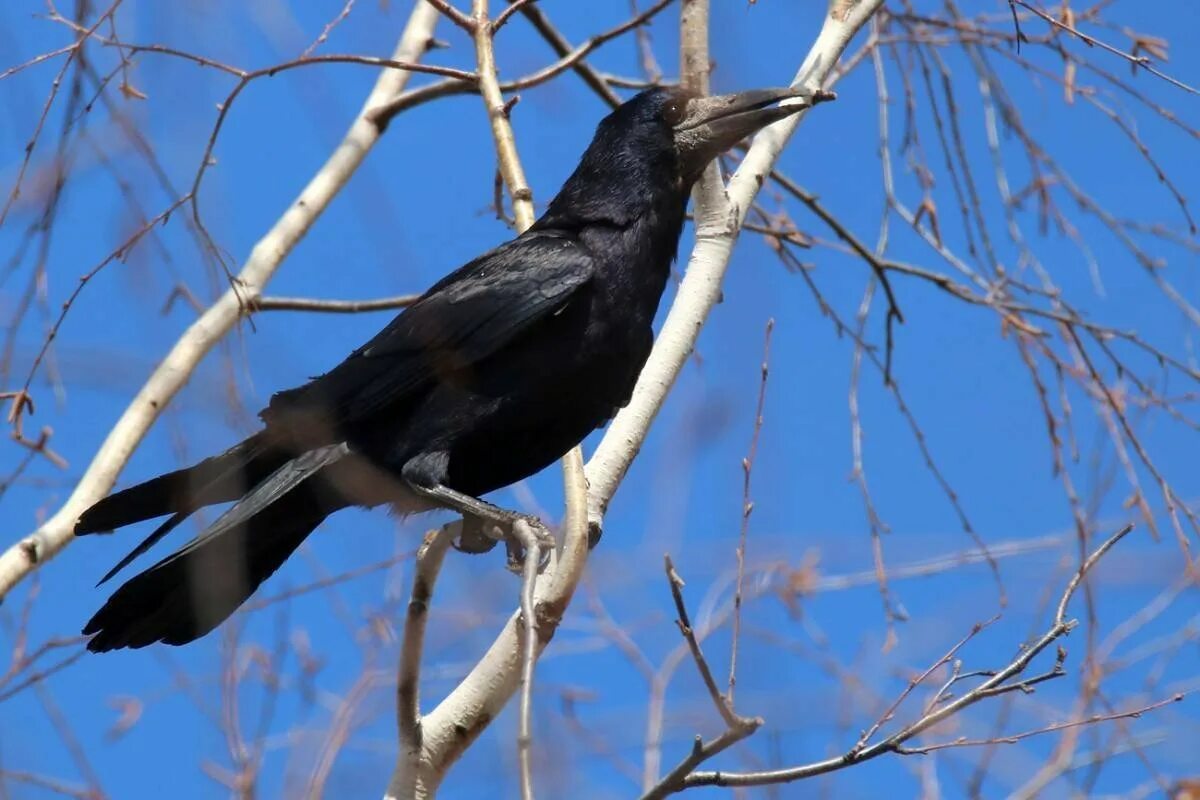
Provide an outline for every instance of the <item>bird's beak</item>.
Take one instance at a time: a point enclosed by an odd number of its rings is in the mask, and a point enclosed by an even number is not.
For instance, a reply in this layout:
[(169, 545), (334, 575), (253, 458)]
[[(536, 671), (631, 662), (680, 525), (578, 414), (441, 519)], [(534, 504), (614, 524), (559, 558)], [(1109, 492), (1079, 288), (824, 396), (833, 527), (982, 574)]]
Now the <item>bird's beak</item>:
[(815, 91), (797, 88), (771, 88), (730, 94), (689, 99), (684, 119), (674, 127), (674, 136), (681, 155), (689, 161), (702, 162), (701, 166), (746, 137), (774, 122), (806, 109), (819, 102), (835, 98), (834, 93), (821, 90)]

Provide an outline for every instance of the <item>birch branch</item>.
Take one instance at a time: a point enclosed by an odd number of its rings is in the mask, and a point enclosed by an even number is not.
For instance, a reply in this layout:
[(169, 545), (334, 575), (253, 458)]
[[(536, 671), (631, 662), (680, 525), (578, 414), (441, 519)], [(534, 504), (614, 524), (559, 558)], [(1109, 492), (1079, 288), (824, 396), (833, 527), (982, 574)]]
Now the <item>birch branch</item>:
[(342, 300), (322, 298), (284, 297), (258, 297), (246, 303), (247, 311), (253, 313), (268, 311), (302, 311), (341, 314), (352, 314), (376, 311), (401, 309), (412, 305), (421, 295), (414, 293), (367, 300)]
[[(57, 554), (72, 540), (74, 525), (80, 513), (109, 492), (120, 473), (160, 413), (187, 382), (204, 356), (243, 316), (247, 301), (257, 298), (294, 246), (300, 241), (352, 175), (381, 136), (381, 129), (369, 119), (368, 112), (398, 96), (408, 83), (411, 72), (385, 68), (339, 146), (262, 239), (258, 241), (230, 288), (189, 327), (136, 395), (108, 435), (67, 501), (42, 526), (0, 554), (0, 600), (30, 572)], [(436, 9), (421, 0), (415, 4), (392, 58), (396, 61), (415, 61), (425, 53), (439, 15)]]
[[(513, 614), (491, 646), (470, 672), (438, 706), (421, 720), (422, 749), (414, 794), (408, 795), (387, 794), (386, 800), (424, 799), (433, 797), (449, 769), (495, 718), (520, 686), (523, 660), (524, 623), (520, 611)], [(582, 575), (588, 552), (586, 493), (582, 457), (576, 447), (563, 460), (564, 487), (566, 502), (562, 544), (551, 556), (536, 585), (534, 595), (536, 652), (539, 656), (553, 637)], [(392, 785), (399, 785), (394, 775)]]
[[(697, 245), (690, 260), (688, 272), (629, 407), (619, 414), (585, 472), (578, 447), (563, 460), (567, 502), (564, 542), (534, 589), (535, 620), (516, 612), (475, 668), (435, 710), (421, 720), (422, 752), (412, 798), (432, 798), (448, 770), (494, 718), (520, 686), (523, 668), (530, 660), (522, 657), (522, 632), (530, 621), (535, 623), (534, 655), (539, 655), (551, 639), (575, 589), (588, 555), (588, 519), (598, 523), (605, 507), (643, 441), (653, 418), (688, 355), (716, 297), (737, 233), (756, 192), (796, 125), (790, 123), (761, 133), (724, 193), (705, 193), (703, 203), (720, 203), (716, 210), (704, 209), (708, 223), (698, 224)], [(868, 0), (862, 6), (833, 4), (821, 33), (794, 82), (811, 89), (820, 88), (853, 35), (883, 2)], [(527, 199), (515, 191), (525, 183), (522, 174), (504, 161), (517, 158), (507, 114), (496, 112), (499, 94), (490, 39), (484, 42), (477, 29), (477, 44), (490, 50), (478, 55), (480, 88), (489, 112), (501, 168), (519, 216), (519, 202)], [(486, 22), (486, 2), (475, 0), (475, 25), (481, 30)], [(692, 54), (708, 52), (695, 35), (685, 46)], [(707, 6), (694, 0), (696, 11), (705, 12)], [(527, 779), (523, 779), (522, 794), (530, 793)], [(703, 27), (707, 14), (701, 13), (696, 24)], [(397, 761), (397, 772), (404, 767), (402, 759)]]
[(531, 190), (526, 180), (516, 148), (515, 137), (509, 118), (509, 109), (504, 100), (498, 81), (494, 50), (493, 28), (488, 19), (488, 0), (473, 0), (473, 10), (474, 36), (477, 59), (478, 87), (488, 113), (497, 154), (498, 168), (509, 191), (518, 230), (522, 232), (532, 225), (535, 219)]
[[(710, 93), (709, 21), (710, 15), (709, 0), (683, 0), (680, 16), (680, 48), (681, 82), (684, 88), (705, 95)], [(721, 171), (718, 162), (714, 160), (706, 169), (693, 188), (693, 214), (697, 231), (722, 225), (727, 215)]]
[[(784, 146), (808, 112), (804, 111), (770, 126), (757, 134), (745, 158), (728, 182), (718, 208), (696, 208), (696, 244), (689, 259), (686, 273), (647, 363), (641, 373), (630, 402), (614, 419), (585, 469), (589, 487), (589, 522), (600, 528), (608, 504), (645, 439), (648, 430), (693, 349), (707, 317), (720, 296), (721, 286), (739, 231), (764, 179), (769, 175)], [(882, 4), (884, 0), (831, 0), (821, 31), (791, 84), (811, 90), (824, 88), (848, 43)]]
[(404, 626), (397, 683), (397, 713), (400, 748), (397, 764), (387, 791), (387, 797), (405, 798), (413, 796), (416, 790), (417, 772), (422, 746), (422, 723), (419, 708), (419, 684), (425, 632), (434, 587), (446, 554), (452, 543), (455, 533), (453, 523), (427, 535), (416, 556), (413, 583)]
[[(499, 713), (519, 687), (522, 691), (519, 715), (518, 753), (521, 797), (532, 800), (531, 739), (532, 680), (534, 664), (554, 634), (583, 573), (588, 554), (587, 503), (581, 450), (576, 446), (563, 459), (566, 506), (562, 543), (539, 576), (540, 551), (533, 536), (525, 536), (526, 560), (519, 607), (475, 668), (429, 715), (421, 718), (415, 703), (416, 689), (402, 697), (400, 751), (385, 800), (432, 797), (452, 765)], [(499, 172), (511, 195), (518, 231), (522, 232), (535, 222), (532, 194), (523, 173), (512, 127), (497, 78), (493, 36), (497, 26), (489, 21), (487, 0), (472, 0), (472, 33), (476, 44), (478, 87), (486, 108), (495, 143)], [(412, 648), (418, 655), (402, 654), (401, 677), (416, 674), (412, 661), (419, 658), (421, 631), (414, 628), (412, 642), (406, 635), (405, 650)], [(412, 739), (419, 738), (419, 754), (413, 762)]]

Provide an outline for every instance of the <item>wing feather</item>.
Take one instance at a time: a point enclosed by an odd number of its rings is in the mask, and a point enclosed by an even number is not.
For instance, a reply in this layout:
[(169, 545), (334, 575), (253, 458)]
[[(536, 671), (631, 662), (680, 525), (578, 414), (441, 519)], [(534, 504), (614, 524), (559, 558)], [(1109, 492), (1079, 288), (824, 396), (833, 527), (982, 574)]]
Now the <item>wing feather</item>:
[(276, 394), (262, 415), (267, 424), (286, 418), (290, 414), (313, 414), (332, 426), (358, 421), (413, 394), (448, 366), (463, 369), (486, 359), (528, 329), (563, 308), (594, 275), (593, 259), (576, 240), (564, 236), (540, 232), (524, 235), (471, 262), (440, 281), (375, 336), (334, 369), (303, 386)]

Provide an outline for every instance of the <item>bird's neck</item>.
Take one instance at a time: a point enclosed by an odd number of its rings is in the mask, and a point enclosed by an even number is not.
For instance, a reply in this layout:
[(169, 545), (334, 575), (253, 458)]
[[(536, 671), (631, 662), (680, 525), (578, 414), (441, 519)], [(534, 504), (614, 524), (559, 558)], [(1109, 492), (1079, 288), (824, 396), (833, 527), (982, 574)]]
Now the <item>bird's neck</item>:
[(644, 182), (614, 181), (609, 185), (592, 183), (587, 186), (587, 192), (577, 192), (569, 182), (533, 226), (532, 231), (556, 231), (578, 239), (586, 246), (603, 243), (592, 254), (604, 260), (611, 254), (623, 261), (628, 254), (637, 254), (637, 261), (644, 266), (653, 265), (653, 272), (667, 273), (676, 253), (685, 218), (689, 192), (677, 184), (661, 183), (655, 186)]
[(629, 226), (648, 216), (663, 216), (664, 211), (684, 208), (690, 191), (673, 151), (663, 147), (638, 146), (624, 141), (616, 145), (598, 136), (536, 225), (542, 228), (575, 229), (590, 225)]

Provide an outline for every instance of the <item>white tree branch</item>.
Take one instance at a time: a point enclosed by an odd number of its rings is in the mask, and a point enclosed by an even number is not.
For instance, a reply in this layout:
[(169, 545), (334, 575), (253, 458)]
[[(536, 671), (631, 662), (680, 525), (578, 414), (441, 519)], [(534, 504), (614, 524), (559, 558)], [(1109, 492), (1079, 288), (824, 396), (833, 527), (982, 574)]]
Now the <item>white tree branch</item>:
[[(690, 353), (716, 299), (738, 232), (756, 193), (804, 113), (761, 132), (723, 193), (716, 173), (696, 192), (697, 243), (680, 289), (629, 406), (617, 416), (585, 470), (577, 447), (563, 460), (567, 502), (564, 543), (536, 584), (534, 604), (538, 655), (550, 641), (570, 601), (587, 559), (588, 522), (600, 523), (605, 508), (643, 442), (653, 418)], [(421, 721), (422, 751), (412, 794), (388, 794), (388, 800), (432, 797), (451, 766), (486, 728), (520, 686), (523, 668), (530, 661), (523, 657), (523, 614), (514, 614), (489, 649), (456, 689)], [(833, 1), (819, 37), (793, 82), (812, 90), (822, 87), (851, 38), (881, 4), (883, 0)], [(506, 161), (516, 157), (508, 121), (485, 96), (503, 174), (511, 192), (522, 180)], [(689, 10), (700, 18), (684, 28), (690, 35), (683, 54), (705, 65), (707, 49), (703, 43), (705, 2), (692, 2)], [(484, 84), (495, 64), (490, 55), (480, 57), (480, 82)], [(702, 88), (707, 84), (704, 66), (689, 71), (693, 85)], [(397, 773), (406, 768), (403, 752), (397, 762)], [(514, 206), (525, 198), (514, 191)], [(395, 775), (391, 786), (405, 786)], [(481, 20), (477, 3), (476, 24)]]
[[(525, 177), (509, 115), (510, 106), (505, 103), (498, 83), (494, 36), (499, 26), (489, 21), (489, 0), (472, 0), (472, 10), (479, 90), (487, 111), (497, 154), (498, 170), (510, 194), (517, 230), (522, 233), (532, 226), (536, 218), (531, 190)], [(520, 598), (520, 615), (523, 625), (523, 636), (520, 677), (521, 693), (517, 742), (520, 792), (523, 800), (533, 800), (532, 775), (532, 690), (535, 665), (540, 649), (536, 641), (535, 596), (541, 559), (541, 550), (533, 533), (523, 521), (517, 521), (511, 532), (522, 542), (525, 560)], [(580, 456), (576, 447), (568, 457), (568, 461)]]
[[(719, 298), (725, 272), (743, 221), (764, 179), (769, 174), (787, 141), (806, 115), (807, 110), (760, 131), (742, 163), (727, 184), (723, 198), (706, 192), (696, 192), (696, 241), (684, 277), (650, 357), (639, 378), (630, 404), (616, 416), (586, 467), (589, 490), (589, 521), (601, 526), (608, 504), (641, 446), (656, 415), (692, 351), (709, 313)], [(850, 40), (880, 6), (884, 0), (831, 0), (821, 32), (791, 84), (812, 90), (824, 87)]]
[[(417, 708), (402, 710), (400, 750), (386, 798), (432, 797), (449, 768), (492, 720), (518, 687), (522, 688), (518, 741), (521, 795), (527, 800), (532, 800), (532, 686), (535, 662), (555, 631), (583, 572), (588, 553), (586, 486), (582, 478), (582, 451), (576, 446), (563, 459), (567, 507), (562, 544), (541, 576), (538, 571), (542, 551), (531, 528), (518, 520), (512, 531), (522, 542), (525, 560), (519, 610), (501, 632), (481, 662), (428, 717), (414, 719), (421, 747), (414, 766), (410, 737), (406, 737), (407, 714), (420, 714)], [(524, 176), (508, 111), (497, 81), (494, 42), (495, 25), (489, 21), (487, 0), (472, 0), (471, 29), (476, 49), (480, 91), (493, 135), (499, 172), (511, 196), (518, 231), (524, 232), (535, 220), (531, 191)], [(419, 660), (420, 630), (414, 642), (406, 640), (404, 649), (415, 648)], [(406, 652), (401, 662), (401, 678), (411, 657)]]
[[(723, 193), (715, 176), (696, 195), (697, 241), (684, 279), (629, 406), (617, 416), (585, 470), (577, 448), (563, 460), (567, 502), (564, 543), (537, 583), (535, 597), (538, 655), (549, 642), (570, 601), (587, 558), (588, 522), (600, 523), (604, 510), (645, 438), (652, 421), (689, 354), (716, 299), (739, 229), (764, 177), (768, 173), (804, 113), (761, 132)], [(522, 683), (522, 613), (516, 612), (466, 679), (421, 722), (422, 752), (415, 786), (410, 797), (433, 797), (448, 770), (494, 718)], [(819, 37), (793, 82), (812, 90), (822, 87), (851, 38), (881, 4), (883, 0), (833, 1)], [(503, 174), (508, 179), (517, 176), (504, 161), (515, 156), (508, 120), (487, 102)], [(685, 28), (691, 35), (684, 52), (706, 62), (703, 40), (705, 3), (690, 3), (701, 18)], [(707, 82), (704, 67), (689, 71), (694, 85), (703, 88)], [(495, 61), (481, 57), (480, 81), (484, 83)], [(406, 768), (402, 753), (396, 771)], [(400, 800), (401, 795), (388, 794), (388, 800)], [(514, 192), (514, 206), (523, 199)], [(392, 786), (404, 785), (394, 776)]]
[[(520, 611), (513, 614), (491, 646), (470, 672), (438, 706), (421, 720), (422, 750), (414, 794), (408, 795), (387, 794), (386, 800), (407, 800), (411, 797), (423, 799), (433, 797), (450, 767), (499, 713), (521, 684), (523, 659), (524, 623)], [(563, 460), (566, 513), (563, 524), (563, 541), (538, 579), (534, 595), (537, 654), (541, 653), (554, 635), (582, 575), (588, 552), (586, 489), (580, 452), (576, 447)], [(394, 776), (392, 785), (401, 786), (402, 782)], [(397, 769), (403, 768), (403, 756), (397, 762)]]
[(473, 0), (473, 19), (479, 89), (487, 111), (497, 154), (498, 168), (511, 197), (518, 231), (523, 232), (533, 224), (535, 216), (531, 190), (528, 184), (517, 152), (514, 132), (508, 115), (509, 109), (505, 102), (498, 82), (493, 39), (494, 31), (488, 17), (488, 0)]
[(426, 626), (434, 587), (446, 554), (456, 534), (461, 528), (461, 522), (456, 522), (427, 534), (416, 555), (411, 594), (406, 616), (400, 653), (397, 686), (397, 711), (400, 751), (395, 769), (387, 791), (387, 797), (406, 798), (415, 795), (423, 736), (419, 702), (419, 684)]
[[(71, 540), (78, 515), (110, 491), (118, 476), (162, 410), (185, 385), (204, 356), (243, 316), (247, 303), (253, 303), (284, 260), (351, 177), (381, 136), (381, 130), (368, 116), (369, 111), (394, 99), (407, 85), (411, 72), (384, 68), (359, 113), (335, 151), (269, 231), (259, 240), (230, 288), (186, 330), (140, 390), (110, 432), (67, 501), (44, 524), (0, 555), (0, 600), (28, 574), (62, 550)], [(423, 0), (417, 0), (392, 57), (397, 61), (417, 61), (428, 48), (439, 13)]]

